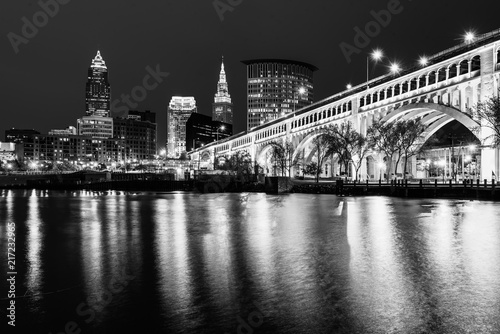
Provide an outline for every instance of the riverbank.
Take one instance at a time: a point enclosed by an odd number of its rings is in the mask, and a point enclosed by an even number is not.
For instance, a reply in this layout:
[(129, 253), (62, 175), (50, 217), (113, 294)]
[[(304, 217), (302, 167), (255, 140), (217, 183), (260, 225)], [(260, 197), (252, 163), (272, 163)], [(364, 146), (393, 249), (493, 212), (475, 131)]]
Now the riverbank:
[[(118, 174), (92, 173), (80, 174), (75, 173), (64, 175), (12, 175), (0, 177), (0, 189), (74, 190), (106, 191), (110, 190), (125, 191), (160, 191), (164, 192), (173, 191), (192, 191), (202, 193), (227, 193), (250, 192), (283, 193), (332, 194), (339, 196), (388, 196), (408, 198), (446, 198), (500, 200), (500, 186), (492, 181), (483, 181), (483, 183), (438, 183), (408, 182), (401, 180), (390, 183), (374, 182), (366, 182), (362, 183), (337, 181), (323, 181), (319, 182), (281, 178), (280, 184), (274, 189), (267, 187), (273, 178), (267, 178), (263, 180), (253, 179), (244, 181), (233, 178), (216, 175), (195, 180), (175, 180), (167, 175), (143, 174)], [(281, 184), (285, 180), (285, 185)]]
[(399, 181), (391, 184), (377, 183), (357, 183), (353, 182), (347, 183), (327, 183), (327, 184), (307, 182), (295, 183), (289, 192), (294, 193), (329, 194), (334, 194), (340, 196), (388, 196), (408, 198), (437, 198), (482, 199), (500, 201), (500, 185), (493, 183), (465, 183), (459, 184), (450, 182), (446, 183), (422, 184), (424, 183), (408, 183)]

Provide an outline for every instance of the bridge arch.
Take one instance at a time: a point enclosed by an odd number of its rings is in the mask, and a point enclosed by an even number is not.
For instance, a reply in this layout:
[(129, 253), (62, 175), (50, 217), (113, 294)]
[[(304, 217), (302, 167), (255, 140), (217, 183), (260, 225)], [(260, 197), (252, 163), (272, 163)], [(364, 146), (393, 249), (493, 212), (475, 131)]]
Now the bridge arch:
[(274, 141), (270, 141), (268, 142), (267, 142), (259, 144), (258, 145), (256, 148), (255, 155), (255, 160), (259, 162), (266, 158), (267, 153), (269, 152), (272, 147), (271, 143)]
[(480, 125), (468, 115), (453, 107), (435, 103), (416, 103), (406, 105), (395, 110), (383, 117), (381, 121), (384, 122), (394, 122), (400, 120), (407, 120), (419, 117), (421, 117), (421, 121), (427, 128), (424, 134), (425, 142), (431, 138), (437, 131), (447, 124), (454, 120), (458, 121), (472, 132), (477, 137), (475, 133)]
[(382, 122), (391, 122), (396, 121), (399, 119), (410, 119), (407, 115), (411, 115), (412, 118), (434, 113), (438, 116), (451, 118), (451, 120), (455, 119), (472, 131), (476, 129), (479, 125), (476, 121), (473, 120), (470, 116), (455, 108), (450, 106), (434, 103), (415, 103), (406, 105), (394, 110), (384, 117), (382, 118)]
[(297, 146), (293, 155), (293, 159), (296, 159), (298, 154), (299, 154), (307, 148), (308, 148), (311, 143), (313, 139), (324, 133), (322, 128), (311, 131), (311, 132), (308, 133), (302, 138)]
[(212, 157), (212, 153), (210, 151), (206, 150), (200, 153), (200, 159), (202, 162), (206, 162), (210, 161)]

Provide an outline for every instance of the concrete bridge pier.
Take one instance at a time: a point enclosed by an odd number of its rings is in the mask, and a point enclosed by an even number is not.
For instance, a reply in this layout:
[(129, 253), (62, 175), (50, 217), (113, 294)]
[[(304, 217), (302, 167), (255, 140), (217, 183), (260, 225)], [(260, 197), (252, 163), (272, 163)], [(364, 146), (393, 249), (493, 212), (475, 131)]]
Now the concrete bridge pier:
[(495, 179), (498, 180), (500, 169), (499, 171), (500, 165), (500, 149), (498, 148), (487, 147), (481, 149), (481, 178), (490, 181), (495, 175)]

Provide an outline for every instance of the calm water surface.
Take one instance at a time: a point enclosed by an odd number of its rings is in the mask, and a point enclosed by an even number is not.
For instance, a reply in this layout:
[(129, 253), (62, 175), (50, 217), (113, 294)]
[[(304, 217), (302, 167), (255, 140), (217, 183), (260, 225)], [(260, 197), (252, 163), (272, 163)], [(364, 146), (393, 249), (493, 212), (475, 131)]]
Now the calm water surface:
[[(21, 333), (474, 333), (500, 333), (500, 203), (451, 200), (407, 200), (383, 197), (343, 198), (327, 195), (204, 194), (175, 193), (166, 194), (109, 192), (105, 193), (27, 191), (0, 191), (1, 274), (6, 277), (7, 222), (16, 223), (16, 332)], [(6, 328), (7, 282), (1, 279), (2, 327)]]

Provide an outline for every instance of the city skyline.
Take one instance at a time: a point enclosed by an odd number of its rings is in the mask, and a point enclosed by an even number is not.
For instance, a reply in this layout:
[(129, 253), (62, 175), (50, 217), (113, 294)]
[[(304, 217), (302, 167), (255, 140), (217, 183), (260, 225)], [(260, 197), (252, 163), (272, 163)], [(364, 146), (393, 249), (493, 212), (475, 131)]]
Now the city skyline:
[[(120, 2), (118, 8), (112, 1), (104, 5), (91, 1), (84, 7), (77, 3), (62, 4), (56, 16), (25, 43), (17, 45), (17, 54), (10, 40), (5, 37), (3, 46), (6, 59), (2, 69), (7, 79), (3, 84), (6, 98), (5, 108), (16, 112), (5, 116), (0, 125), (0, 132), (12, 128), (34, 128), (44, 133), (53, 128), (65, 128), (81, 115), (82, 105), (81, 93), (85, 83), (83, 69), (88, 67), (88, 60), (99, 48), (110, 70), (110, 80), (113, 84), (113, 100), (141, 85), (145, 76), (156, 70), (170, 75), (149, 92), (143, 101), (132, 101), (142, 110), (148, 109), (158, 113), (158, 124), (165, 124), (166, 118), (164, 111), (171, 96), (181, 95), (196, 96), (200, 113), (210, 115), (213, 98), (213, 86), (219, 75), (220, 55), (225, 54), (225, 66), (235, 110), (235, 134), (246, 129), (246, 89), (245, 66), (239, 62), (254, 57), (277, 57), (309, 62), (321, 68), (315, 75), (315, 101), (320, 100), (343, 90), (346, 84), (361, 84), (366, 78), (366, 57), (374, 48), (381, 47), (386, 57), (381, 62), (370, 66), (370, 78), (385, 73), (389, 61), (397, 60), (404, 66), (412, 65), (421, 54), (429, 55), (456, 44), (470, 28), (481, 34), (497, 28), (489, 16), (493, 13), (480, 11), (482, 1), (467, 10), (440, 3), (422, 2), (400, 2), (401, 11), (389, 18), (389, 23), (379, 26), (379, 31), (365, 41), (356, 41), (356, 27), (363, 31), (370, 22), (377, 22), (373, 15), (387, 8), (388, 1), (377, 1), (366, 4), (331, 4), (318, 1), (303, 5), (298, 2), (279, 1), (272, 4), (261, 2), (244, 2), (221, 16), (214, 8), (212, 3), (163, 5), (147, 2), (134, 18), (139, 22), (151, 22), (152, 26), (138, 24), (131, 28), (123, 26), (116, 32), (112, 32), (117, 20), (107, 14), (117, 10), (127, 17), (132, 17), (136, 8), (132, 2)], [(37, 5), (29, 6), (19, 3), (9, 4), (10, 15), (4, 22), (4, 34), (12, 33), (22, 36), (23, 16), (32, 21), (33, 15), (43, 9)], [(191, 27), (179, 35), (172, 28), (161, 34), (153, 33), (175, 25), (184, 14), (194, 16), (205, 29), (200, 35), (198, 27)], [(97, 12), (92, 26), (80, 22), (79, 10)], [(435, 24), (431, 27), (415, 27), (415, 19), (424, 15)], [(245, 29), (257, 12), (262, 22), (252, 30)], [(159, 126), (158, 144), (166, 141), (166, 129)], [(292, 24), (303, 15), (307, 22), (306, 26)], [(276, 19), (283, 25), (275, 31), (270, 30)], [(159, 14), (168, 16), (170, 20), (158, 21)], [(448, 12), (450, 17), (442, 17), (439, 12)], [(173, 51), (169, 45), (183, 46)], [(267, 10), (262, 14), (260, 10), (265, 3)], [(356, 42), (365, 42), (363, 47), (356, 46)], [(277, 35), (283, 40), (276, 44)], [(326, 37), (324, 31), (333, 31)], [(197, 43), (187, 43), (190, 38)], [(147, 37), (142, 41), (139, 36)]]
[(431, 334), (500, 332), (500, 205), (500, 26), (492, 1), (478, 0), (473, 3), (421, 0), (326, 1), (322, 0), (186, 0), (182, 1), (130, 0), (34, 0), (3, 3), (0, 25), (3, 34), (0, 90), (3, 98), (0, 137), (0, 229), (5, 261), (1, 262), (5, 328), (22, 333), (366, 333)]

